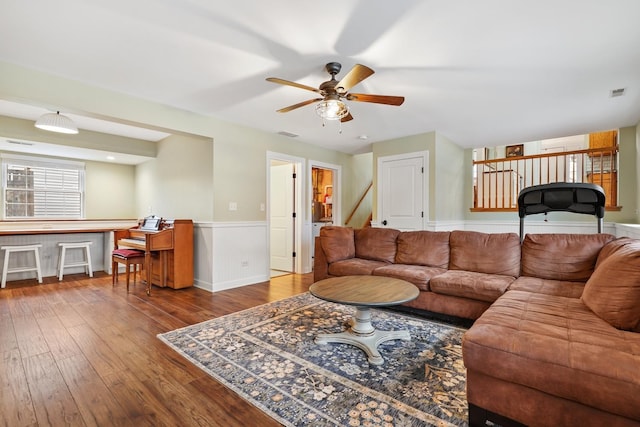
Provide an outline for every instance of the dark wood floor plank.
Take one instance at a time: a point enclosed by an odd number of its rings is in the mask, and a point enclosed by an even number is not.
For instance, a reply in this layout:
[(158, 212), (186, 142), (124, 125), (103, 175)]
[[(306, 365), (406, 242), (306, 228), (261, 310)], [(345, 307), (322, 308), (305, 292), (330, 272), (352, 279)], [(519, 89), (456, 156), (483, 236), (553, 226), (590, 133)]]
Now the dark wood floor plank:
[(271, 427), (279, 424), (215, 380), (160, 341), (157, 334), (305, 292), (313, 280), (311, 275), (282, 276), (267, 282), (214, 293), (195, 288), (177, 290), (153, 287), (151, 296), (147, 296), (143, 285), (136, 284), (128, 295), (123, 284), (112, 288), (110, 275), (97, 271), (92, 280), (82, 274), (65, 276), (61, 283), (55, 278), (46, 278), (40, 286), (34, 280), (9, 282), (6, 289), (0, 290), (0, 348), (3, 364), (0, 368), (0, 425), (47, 425), (226, 426), (230, 427), (256, 425)]
[(229, 425), (244, 426), (276, 427), (281, 425), (281, 424), (262, 412), (246, 411), (246, 402), (234, 392), (230, 392), (224, 385), (216, 381), (211, 381), (207, 376), (194, 381), (190, 384), (196, 394), (205, 396), (209, 395), (218, 397), (217, 405), (224, 409), (222, 419), (227, 419), (231, 418), (234, 421)]
[(105, 377), (105, 382), (107, 386), (123, 408), (128, 412), (130, 418), (136, 426), (148, 425), (149, 426), (174, 426), (183, 424), (173, 413), (163, 400), (158, 400), (155, 396), (141, 380), (128, 369), (125, 370)]
[(13, 316), (12, 318), (17, 344), (23, 358), (27, 358), (36, 355), (49, 352), (49, 348), (36, 319), (31, 315), (20, 315), (18, 316)]
[(36, 426), (36, 415), (31, 400), (31, 396), (28, 385), (19, 351), (15, 348), (10, 351), (0, 351), (0, 412), (4, 426)]
[(56, 315), (49, 302), (49, 295), (54, 291), (49, 287), (35, 287), (29, 289), (28, 296), (24, 296), (26, 290), (22, 288), (23, 297), (29, 308), (34, 318), (38, 319), (54, 317)]
[(133, 425), (126, 412), (115, 399), (98, 374), (82, 355), (76, 355), (56, 362), (82, 416), (84, 423), (89, 426), (96, 426), (115, 425), (122, 426)]
[(103, 378), (113, 374), (127, 369), (126, 361), (113, 351), (111, 347), (112, 343), (106, 341), (102, 335), (98, 333), (87, 324), (72, 327), (68, 330), (70, 334), (86, 359), (89, 360), (96, 372)]
[(12, 318), (9, 312), (0, 315), (0, 351), (4, 351), (9, 352), (9, 351), (18, 350), (18, 345)]
[(81, 414), (53, 358), (50, 353), (45, 353), (22, 359), (25, 366), (26, 375), (37, 420), (39, 425), (48, 425), (85, 426)]
[(52, 354), (55, 360), (60, 360), (80, 354), (80, 350), (73, 338), (69, 333), (68, 329), (64, 326), (58, 318), (55, 315), (54, 317), (44, 318), (37, 318), (36, 321), (43, 335), (45, 341), (49, 350)]

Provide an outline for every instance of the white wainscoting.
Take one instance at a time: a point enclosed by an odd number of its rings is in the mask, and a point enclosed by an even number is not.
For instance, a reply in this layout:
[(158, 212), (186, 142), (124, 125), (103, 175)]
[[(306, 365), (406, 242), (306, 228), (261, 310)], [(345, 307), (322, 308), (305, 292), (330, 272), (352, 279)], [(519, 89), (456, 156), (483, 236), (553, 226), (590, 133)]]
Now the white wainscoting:
[[(487, 233), (504, 233), (511, 232), (519, 234), (519, 220), (514, 221), (448, 221), (428, 222), (427, 229), (431, 231), (443, 231), (460, 230), (475, 231)], [(524, 233), (565, 233), (588, 234), (597, 232), (597, 223), (595, 219), (591, 222), (579, 221), (574, 222), (568, 221), (525, 221), (524, 228)], [(606, 233), (617, 235), (615, 223), (605, 223), (603, 225), (603, 232)]]
[(615, 224), (616, 233), (615, 233), (617, 237), (628, 237), (636, 239), (640, 239), (640, 224)]
[(194, 253), (196, 286), (213, 292), (261, 282), (269, 280), (269, 273), (267, 229), (267, 222), (249, 222), (197, 223), (195, 227), (196, 231)]
[(205, 290), (212, 291), (213, 277), (213, 254), (212, 250), (213, 246), (213, 224), (210, 222), (194, 222), (194, 286)]
[[(597, 221), (595, 219), (591, 222), (579, 221), (574, 222), (568, 221), (525, 221), (524, 226), (524, 234), (560, 233), (581, 234), (588, 234), (597, 233)], [(478, 231), (488, 233), (496, 233), (511, 232), (519, 234), (519, 221), (507, 222), (481, 221), (466, 221), (464, 227), (465, 230)], [(603, 223), (603, 233), (616, 234), (615, 229), (615, 223)]]

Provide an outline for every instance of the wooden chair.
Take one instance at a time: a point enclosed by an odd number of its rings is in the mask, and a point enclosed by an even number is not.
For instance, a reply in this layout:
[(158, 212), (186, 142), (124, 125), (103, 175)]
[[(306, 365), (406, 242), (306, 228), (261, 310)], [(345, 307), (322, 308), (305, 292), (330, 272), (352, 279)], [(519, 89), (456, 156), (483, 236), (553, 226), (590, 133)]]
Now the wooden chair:
[(125, 264), (127, 293), (129, 292), (130, 275), (131, 267), (132, 265), (134, 268), (134, 283), (135, 283), (138, 270), (137, 266), (140, 265), (142, 271), (145, 261), (145, 254), (143, 251), (131, 249), (117, 249), (112, 252), (112, 287), (118, 282), (118, 264)]

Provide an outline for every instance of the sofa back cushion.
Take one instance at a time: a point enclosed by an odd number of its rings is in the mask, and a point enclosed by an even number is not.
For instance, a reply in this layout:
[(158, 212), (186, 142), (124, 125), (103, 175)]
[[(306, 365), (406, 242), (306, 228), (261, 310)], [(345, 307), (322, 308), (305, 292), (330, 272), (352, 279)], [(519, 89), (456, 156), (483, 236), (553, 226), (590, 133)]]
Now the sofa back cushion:
[(422, 230), (416, 231), (401, 232), (397, 238), (397, 250), (395, 263), (400, 264), (419, 265), (443, 268), (448, 268), (450, 256), (450, 248), (449, 244), (450, 232), (438, 232)]
[(450, 270), (462, 270), (490, 274), (498, 274), (518, 277), (520, 272), (520, 239), (516, 233), (485, 233), (469, 231), (451, 231), (450, 240)]
[(611, 241), (603, 246), (598, 255), (596, 262), (595, 268), (597, 269), (599, 265), (607, 259), (611, 255), (620, 249), (631, 243), (635, 241), (634, 239), (627, 237), (621, 237)]
[(586, 282), (593, 272), (599, 252), (607, 243), (613, 240), (614, 236), (607, 234), (526, 234), (522, 246), (522, 275), (554, 280)]
[(595, 270), (587, 282), (581, 298), (582, 302), (601, 318), (618, 329), (640, 332), (640, 241), (632, 239), (619, 239), (604, 246), (607, 250), (601, 262), (600, 258)]
[(359, 258), (393, 263), (395, 259), (397, 247), (396, 240), (401, 231), (395, 229), (367, 227), (361, 229), (355, 230), (355, 256)]
[(325, 226), (320, 229), (319, 239), (322, 249), (325, 254), (326, 259), (329, 264), (341, 260), (353, 258), (355, 254), (354, 230), (351, 227)]

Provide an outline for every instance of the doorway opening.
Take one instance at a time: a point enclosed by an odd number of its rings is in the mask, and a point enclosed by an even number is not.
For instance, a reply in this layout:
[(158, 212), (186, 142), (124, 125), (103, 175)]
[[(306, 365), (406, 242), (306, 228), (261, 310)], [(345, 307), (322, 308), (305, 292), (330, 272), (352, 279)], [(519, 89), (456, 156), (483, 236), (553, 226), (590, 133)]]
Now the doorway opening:
[(333, 223), (333, 170), (316, 167), (312, 167), (312, 189), (313, 193), (312, 210), (313, 223)]
[(313, 261), (315, 245), (315, 239), (319, 234), (321, 228), (327, 225), (339, 225), (341, 220), (340, 199), (340, 194), (341, 166), (316, 162), (311, 162), (311, 172), (310, 192), (311, 198), (311, 221), (312, 227), (309, 256), (311, 266), (313, 266)]
[(303, 163), (301, 159), (275, 153), (267, 153), (267, 170), (268, 210), (267, 214), (269, 242), (269, 257), (270, 277), (293, 273), (302, 271), (299, 260), (301, 228), (300, 219), (303, 215), (301, 203), (301, 186), (297, 183), (303, 169)]

